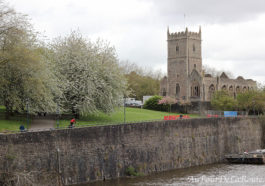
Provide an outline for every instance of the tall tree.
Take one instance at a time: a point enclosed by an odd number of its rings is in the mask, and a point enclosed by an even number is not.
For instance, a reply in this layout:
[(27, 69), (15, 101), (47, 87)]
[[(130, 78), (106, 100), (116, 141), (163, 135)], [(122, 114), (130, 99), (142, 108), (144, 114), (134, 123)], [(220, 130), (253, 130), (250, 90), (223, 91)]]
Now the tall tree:
[(237, 102), (233, 97), (229, 96), (228, 92), (226, 91), (216, 91), (211, 101), (211, 104), (215, 109), (224, 111), (225, 110), (233, 110), (237, 108)]
[[(46, 61), (44, 56), (45, 50), (41, 45), (36, 38), (37, 36), (34, 32), (31, 25), (28, 21), (25, 16), (17, 14), (16, 12), (12, 11), (12, 16), (6, 20), (11, 22), (10, 24), (6, 23), (6, 25), (13, 25), (3, 30), (0, 35), (0, 102), (4, 104), (6, 108), (7, 118), (13, 110), (21, 111), (25, 110), (26, 104), (30, 104), (30, 112), (36, 112), (40, 110), (45, 111), (54, 111), (56, 105), (54, 101), (54, 96), (59, 94), (55, 80), (56, 78), (49, 69), (49, 65)], [(8, 16), (6, 12), (5, 16)]]
[(239, 109), (244, 110), (248, 113), (246, 114), (248, 114), (250, 110), (255, 108), (256, 104), (258, 104), (256, 98), (257, 100), (257, 91), (248, 91), (246, 92), (245, 92), (238, 94), (236, 99), (237, 99)]
[(155, 79), (149, 76), (140, 75), (134, 71), (130, 73), (125, 75), (126, 79), (127, 77), (128, 84), (128, 88), (130, 91), (130, 95), (128, 96), (134, 97), (139, 100), (142, 100), (143, 96), (150, 95), (158, 95), (159, 93), (159, 88), (160, 84), (159, 79)]
[(149, 69), (144, 68), (137, 65), (128, 61), (122, 61), (120, 64), (122, 68), (128, 83), (128, 92), (130, 92), (129, 96), (141, 100), (143, 99), (143, 96), (150, 95), (158, 95), (159, 93), (160, 84), (160, 80), (163, 75), (164, 74), (160, 71), (155, 71), (149, 68)]
[(54, 51), (53, 56), (53, 60), (57, 67), (60, 80), (62, 82), (61, 87), (63, 91), (63, 99), (61, 99), (61, 106), (67, 111), (83, 115), (100, 111), (108, 113), (114, 110), (114, 108), (120, 105), (126, 88), (126, 81), (118, 65), (118, 61), (114, 48), (109, 46), (109, 44), (100, 40), (95, 43), (88, 41), (82, 37), (80, 33), (76, 32), (72, 32), (69, 36), (62, 38), (57, 38), (53, 43), (51, 49)]

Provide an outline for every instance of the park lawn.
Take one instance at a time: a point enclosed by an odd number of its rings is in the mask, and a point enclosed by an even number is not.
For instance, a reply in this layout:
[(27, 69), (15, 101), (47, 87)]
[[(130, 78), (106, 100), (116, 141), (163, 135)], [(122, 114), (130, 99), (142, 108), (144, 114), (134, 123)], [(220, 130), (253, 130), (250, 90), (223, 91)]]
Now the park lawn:
[[(123, 108), (121, 108), (109, 115), (102, 113), (91, 115), (84, 117), (82, 117), (78, 120), (77, 121), (76, 126), (88, 125), (89, 126), (105, 125), (112, 124), (124, 123), (124, 112)], [(177, 115), (180, 113), (172, 113), (156, 111), (144, 109), (136, 108), (128, 108), (130, 107), (126, 108), (126, 123), (155, 120), (163, 120), (164, 116), (173, 115)], [(71, 121), (67, 120), (60, 120), (60, 127), (67, 127)], [(186, 114), (192, 117), (199, 117), (199, 115), (193, 114)]]
[(5, 120), (1, 118), (0, 121), (0, 132), (16, 131), (19, 131), (19, 128), (21, 124), (21, 122), (17, 120)]
[(5, 107), (1, 105), (0, 106), (0, 113), (6, 112), (5, 111)]
[(9, 120), (6, 120), (5, 117), (5, 107), (0, 105), (0, 133), (4, 132), (13, 131), (19, 131), (19, 128), (21, 124), (25, 124), (23, 125), (26, 126), (27, 119), (26, 118), (18, 117), (12, 117), (11, 115)]

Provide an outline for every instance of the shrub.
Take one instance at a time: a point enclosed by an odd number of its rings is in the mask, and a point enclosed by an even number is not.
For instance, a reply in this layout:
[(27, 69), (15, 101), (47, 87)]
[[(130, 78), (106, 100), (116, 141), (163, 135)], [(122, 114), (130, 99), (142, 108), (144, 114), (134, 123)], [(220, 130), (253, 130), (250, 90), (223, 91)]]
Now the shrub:
[(150, 98), (144, 103), (144, 107), (142, 108), (151, 110), (164, 111), (168, 111), (169, 109), (169, 105), (159, 104), (159, 101), (162, 100), (162, 96), (156, 96), (158, 95), (154, 96)]

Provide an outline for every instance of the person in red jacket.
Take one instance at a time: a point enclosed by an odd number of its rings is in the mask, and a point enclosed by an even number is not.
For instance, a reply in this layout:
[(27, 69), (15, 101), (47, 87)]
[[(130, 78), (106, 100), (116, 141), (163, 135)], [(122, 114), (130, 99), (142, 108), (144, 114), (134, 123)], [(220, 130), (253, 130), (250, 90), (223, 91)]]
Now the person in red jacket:
[(73, 128), (75, 123), (76, 123), (76, 122), (75, 118), (74, 118), (70, 120), (70, 123), (69, 128)]

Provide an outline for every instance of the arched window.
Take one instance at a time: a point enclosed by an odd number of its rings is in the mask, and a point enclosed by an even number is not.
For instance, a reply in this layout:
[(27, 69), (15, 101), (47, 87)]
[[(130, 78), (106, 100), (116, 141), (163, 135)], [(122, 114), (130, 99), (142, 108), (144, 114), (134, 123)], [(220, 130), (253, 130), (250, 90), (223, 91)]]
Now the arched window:
[(229, 88), (229, 92), (233, 92), (233, 87), (232, 84)]
[(179, 97), (180, 91), (180, 87), (178, 83), (176, 85), (176, 97)]
[(195, 44), (193, 44), (193, 52), (195, 52), (196, 48), (195, 49)]
[(198, 82), (194, 81), (192, 84), (191, 89), (191, 97), (200, 97), (200, 86)]
[(209, 97), (211, 100), (215, 91), (215, 87), (212, 83), (209, 87)]
[(179, 46), (176, 46), (176, 51), (178, 54), (179, 50)]
[(164, 88), (163, 87), (162, 96), (166, 96), (166, 89)]
[(226, 85), (223, 85), (222, 88), (223, 91), (226, 91), (227, 89)]
[(238, 85), (236, 88), (236, 93), (240, 93), (240, 87)]
[(234, 89), (232, 85), (230, 86), (229, 87), (229, 95), (233, 97), (234, 97)]
[(241, 91), (246, 92), (247, 91), (247, 87), (243, 87), (243, 90)]

